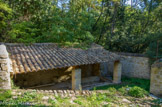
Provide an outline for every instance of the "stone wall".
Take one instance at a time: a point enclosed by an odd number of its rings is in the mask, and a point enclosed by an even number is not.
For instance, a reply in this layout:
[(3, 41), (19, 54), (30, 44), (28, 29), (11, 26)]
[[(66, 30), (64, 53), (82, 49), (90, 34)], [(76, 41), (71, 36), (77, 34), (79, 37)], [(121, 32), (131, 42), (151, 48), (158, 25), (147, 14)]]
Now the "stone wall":
[[(150, 71), (149, 58), (148, 58), (144, 56), (139, 54), (127, 53), (118, 53), (116, 54), (120, 55), (121, 59), (120, 61), (122, 64), (122, 76), (133, 77), (137, 78), (150, 79)], [(103, 75), (106, 76), (112, 76), (113, 74), (114, 62), (110, 61), (111, 62), (103, 63), (101, 65), (101, 70)]]
[(10, 74), (11, 70), (12, 72), (11, 66), (11, 62), (9, 58), (8, 53), (6, 49), (5, 45), (0, 45), (0, 89), (11, 89)]
[(150, 71), (149, 58), (141, 56), (132, 56), (122, 55), (123, 59), (122, 61), (121, 59), (122, 66), (123, 64), (122, 71), (122, 75), (132, 77), (139, 78), (150, 79)]
[(150, 83), (151, 81), (150, 86), (150, 93), (154, 94), (155, 95), (160, 97), (161, 99), (162, 97), (162, 61), (160, 62), (159, 63), (158, 61), (154, 63), (151, 68), (151, 79)]

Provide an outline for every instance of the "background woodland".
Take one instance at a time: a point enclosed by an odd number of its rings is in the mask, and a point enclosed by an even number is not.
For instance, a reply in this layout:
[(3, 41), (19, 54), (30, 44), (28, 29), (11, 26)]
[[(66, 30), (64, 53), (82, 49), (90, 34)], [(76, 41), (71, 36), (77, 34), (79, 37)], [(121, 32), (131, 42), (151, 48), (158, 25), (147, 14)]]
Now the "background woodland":
[(125, 52), (140, 53), (144, 53), (154, 59), (161, 58), (162, 56), (162, 4), (161, 0), (0, 0), (0, 42), (17, 43), (34, 43), (38, 42), (40, 43), (49, 42), (62, 44), (66, 46), (81, 47), (87, 47), (89, 44), (94, 43), (100, 44), (110, 51)]

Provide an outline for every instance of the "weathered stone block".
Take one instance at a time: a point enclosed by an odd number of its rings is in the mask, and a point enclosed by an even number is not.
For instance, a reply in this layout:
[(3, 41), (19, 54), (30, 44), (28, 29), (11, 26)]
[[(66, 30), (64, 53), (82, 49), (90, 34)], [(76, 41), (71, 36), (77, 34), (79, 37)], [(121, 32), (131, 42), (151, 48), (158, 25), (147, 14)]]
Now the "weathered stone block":
[(2, 70), (7, 72), (8, 71), (8, 67), (7, 64), (1, 64), (1, 66)]
[(151, 93), (160, 97), (162, 97), (161, 94), (162, 96), (162, 77), (161, 79), (162, 76), (160, 72), (162, 72), (162, 67), (159, 67), (159, 66), (158, 62), (156, 67), (156, 63), (155, 65), (154, 63), (151, 69), (151, 79), (150, 83), (151, 81), (150, 86), (150, 91)]
[(79, 90), (81, 87), (81, 69), (73, 69), (72, 72), (72, 89), (75, 90)]
[(7, 58), (8, 58), (8, 53), (6, 49), (5, 45), (0, 45), (0, 58), (4, 59)]
[(158, 73), (160, 74), (161, 75), (162, 75), (162, 71)]
[(0, 89), (11, 89), (10, 77), (10, 73), (3, 71), (1, 72), (0, 73)]
[(8, 53), (6, 49), (5, 45), (0, 45), (0, 89), (11, 89), (10, 76), (10, 72), (9, 71), (10, 65)]
[(154, 69), (153, 70), (154, 75), (158, 74), (158, 69), (156, 68)]
[(157, 75), (156, 78), (159, 79), (160, 79), (160, 75)]
[(0, 64), (7, 63), (7, 59), (0, 59)]

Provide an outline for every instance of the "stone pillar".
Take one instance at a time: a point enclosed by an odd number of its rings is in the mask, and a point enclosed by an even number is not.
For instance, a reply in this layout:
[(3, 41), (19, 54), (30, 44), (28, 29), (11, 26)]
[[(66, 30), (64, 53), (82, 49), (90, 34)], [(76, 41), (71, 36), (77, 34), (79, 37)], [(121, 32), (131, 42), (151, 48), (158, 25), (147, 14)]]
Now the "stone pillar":
[(150, 88), (150, 93), (151, 93), (157, 96), (162, 98), (162, 61), (160, 62), (159, 63), (158, 61), (154, 63), (151, 67), (151, 73)]
[(8, 53), (6, 49), (5, 45), (0, 45), (0, 89), (11, 89), (10, 74), (11, 66), (11, 62), (9, 58)]
[(79, 90), (81, 87), (81, 69), (73, 69), (72, 72), (72, 89), (75, 90)]
[(122, 65), (119, 61), (115, 61), (114, 64), (113, 78), (113, 83), (120, 83), (121, 81), (121, 75), (122, 69)]

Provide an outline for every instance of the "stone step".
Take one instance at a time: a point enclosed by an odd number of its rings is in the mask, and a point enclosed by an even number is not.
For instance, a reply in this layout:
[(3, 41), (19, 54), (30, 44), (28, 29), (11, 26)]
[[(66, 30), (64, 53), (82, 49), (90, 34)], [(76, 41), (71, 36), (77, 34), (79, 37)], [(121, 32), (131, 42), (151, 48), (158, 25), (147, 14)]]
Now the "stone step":
[(12, 93), (14, 95), (20, 95), (25, 92), (32, 92), (45, 93), (50, 95), (53, 94), (55, 96), (80, 96), (78, 95), (87, 96), (93, 94), (93, 91), (85, 90), (79, 91), (81, 90), (38, 90), (26, 89), (28, 90), (20, 89), (16, 89), (18, 90), (13, 90)]

